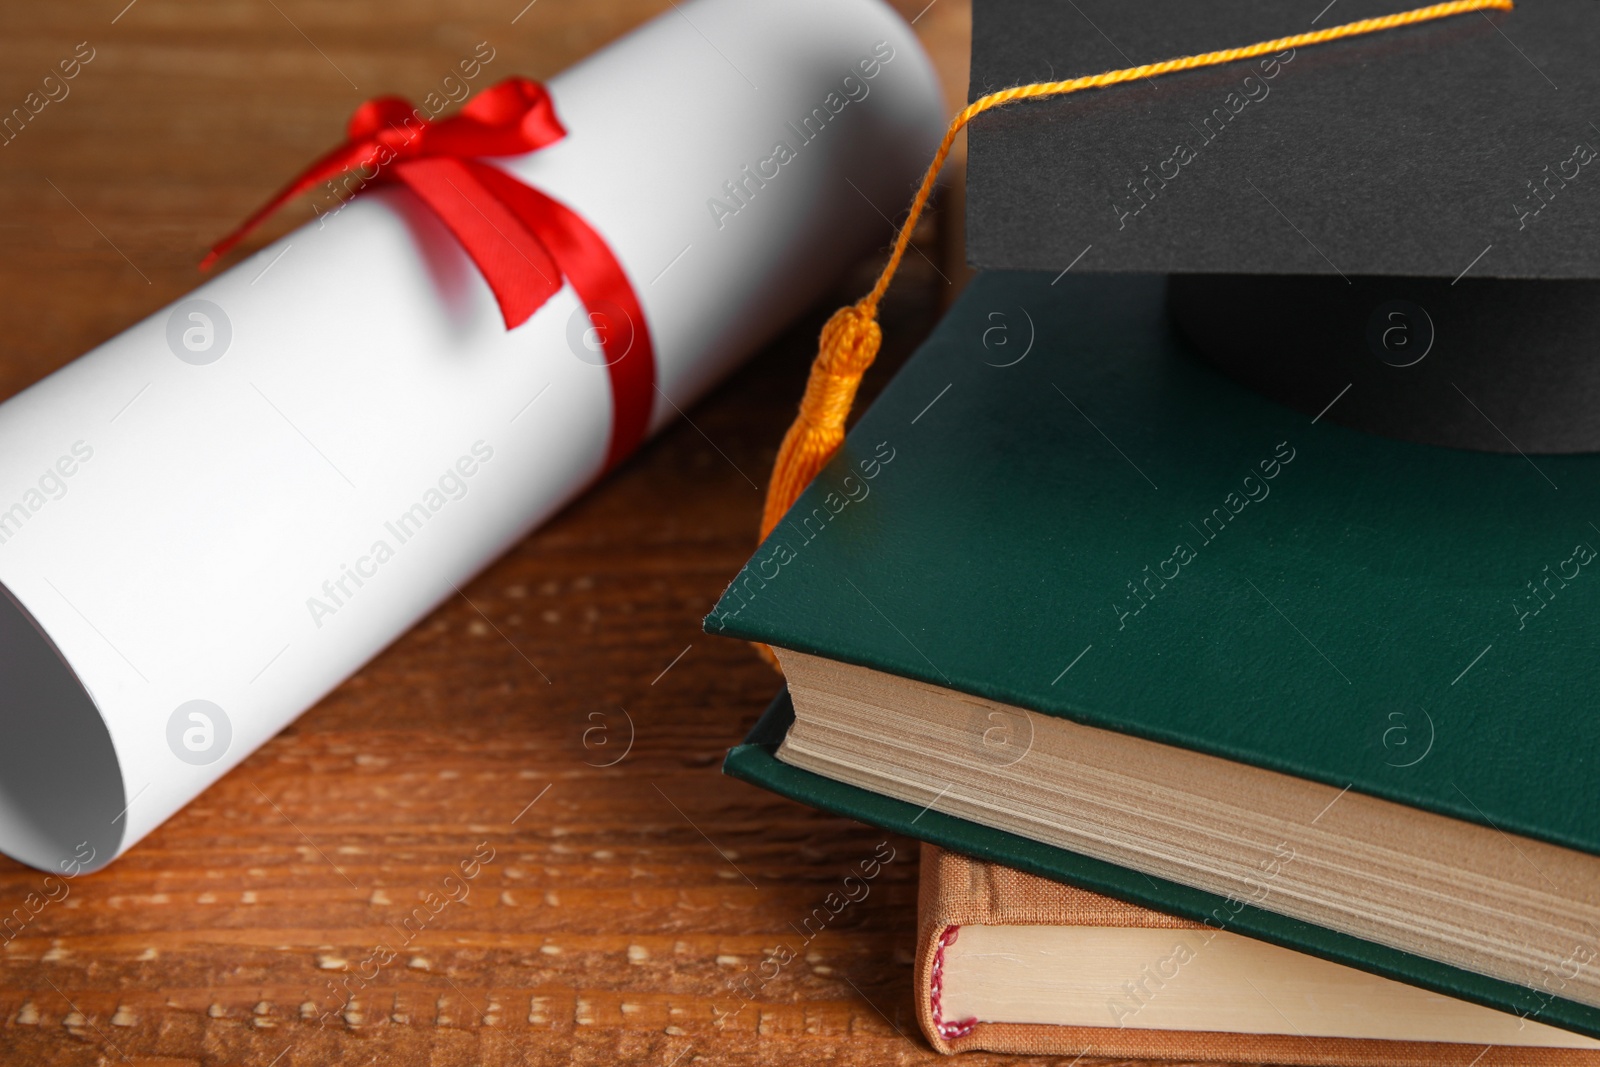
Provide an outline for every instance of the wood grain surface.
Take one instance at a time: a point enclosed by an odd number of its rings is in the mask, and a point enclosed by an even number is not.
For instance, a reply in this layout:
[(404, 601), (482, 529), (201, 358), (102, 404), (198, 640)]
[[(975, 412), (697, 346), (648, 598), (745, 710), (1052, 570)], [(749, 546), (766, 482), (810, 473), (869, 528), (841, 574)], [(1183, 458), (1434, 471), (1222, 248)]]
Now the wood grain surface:
[[(744, 645), (703, 636), (698, 622), (753, 547), (760, 494), (826, 312), (870, 281), (870, 263), (708, 400), (106, 871), (78, 879), (0, 951), (0, 1063), (80, 1065), (531, 1064), (879, 1064), (935, 1061), (916, 1029), (910, 992), (917, 861), (913, 843), (800, 807), (719, 775), (719, 760), (770, 698), (778, 680)], [(333, 143), (356, 102), (386, 92), (422, 98), (481, 40), (497, 49), (492, 74), (550, 75), (669, 5), (672, 0), (208, 0), (94, 0), (73, 4), (10, 0), (0, 5), (0, 113), (9, 112), (84, 41), (93, 52), (63, 99), (49, 104), (0, 147), (0, 396), (8, 396), (194, 287), (199, 254), (294, 170)], [(885, 310), (890, 340), (872, 391), (928, 330), (956, 285), (916, 256)], [(739, 991), (771, 948), (801, 943), (795, 928), (853, 866), (883, 846), (895, 853), (865, 900), (850, 907), (778, 974)], [(945, 73), (953, 101), (964, 96), (968, 12), (962, 0), (904, 0)], [(40, 873), (0, 859), (0, 912), (40, 889)], [(301, 203), (256, 243), (310, 217)]]

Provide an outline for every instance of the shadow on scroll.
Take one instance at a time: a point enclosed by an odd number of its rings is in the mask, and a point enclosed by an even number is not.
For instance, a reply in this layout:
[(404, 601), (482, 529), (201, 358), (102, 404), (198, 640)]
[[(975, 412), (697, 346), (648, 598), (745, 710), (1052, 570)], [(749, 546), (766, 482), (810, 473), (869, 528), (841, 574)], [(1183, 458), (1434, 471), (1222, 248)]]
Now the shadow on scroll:
[(0, 585), (0, 851), (24, 863), (58, 875), (72, 875), (99, 868), (116, 856), (123, 837), (126, 799), (121, 772), (109, 733), (93, 700), (51, 640), (10, 592)]

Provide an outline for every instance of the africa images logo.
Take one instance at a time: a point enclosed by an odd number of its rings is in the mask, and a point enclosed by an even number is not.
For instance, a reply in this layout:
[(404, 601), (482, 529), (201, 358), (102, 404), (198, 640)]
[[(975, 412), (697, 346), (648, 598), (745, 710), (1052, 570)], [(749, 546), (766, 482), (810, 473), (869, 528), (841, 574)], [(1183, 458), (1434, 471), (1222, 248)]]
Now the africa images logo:
[(225, 755), (232, 743), (231, 721), (222, 708), (209, 700), (189, 700), (177, 707), (168, 718), (166, 733), (169, 748), (178, 759), (193, 766), (204, 766), (214, 763)]
[(1367, 344), (1372, 353), (1389, 366), (1402, 368), (1416, 365), (1429, 354), (1435, 339), (1434, 323), (1425, 308), (1409, 301), (1391, 300), (1378, 306), (1369, 317), (1366, 333)]
[(203, 366), (216, 362), (227, 352), (232, 340), (231, 322), (221, 307), (211, 301), (196, 298), (180, 302), (168, 316), (165, 330), (168, 347), (177, 358), (190, 365)]

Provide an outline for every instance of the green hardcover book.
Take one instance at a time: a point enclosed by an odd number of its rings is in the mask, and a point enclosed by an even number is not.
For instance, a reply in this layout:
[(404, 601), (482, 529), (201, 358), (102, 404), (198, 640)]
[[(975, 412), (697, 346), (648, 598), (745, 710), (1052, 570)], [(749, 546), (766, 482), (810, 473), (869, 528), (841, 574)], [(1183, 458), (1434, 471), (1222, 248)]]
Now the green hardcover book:
[(1600, 677), (1600, 577), (1595, 576), (1600, 456), (1475, 453), (1362, 433), (1266, 400), (1202, 364), (1168, 322), (1160, 277), (993, 273), (978, 278), (730, 586), (706, 622), (708, 632), (771, 644), (786, 670), (794, 711), (781, 699), (726, 769), (794, 798), (976, 855), (1590, 1035), (1600, 1035), (1600, 796), (1592, 783), (1600, 729), (1591, 708)]

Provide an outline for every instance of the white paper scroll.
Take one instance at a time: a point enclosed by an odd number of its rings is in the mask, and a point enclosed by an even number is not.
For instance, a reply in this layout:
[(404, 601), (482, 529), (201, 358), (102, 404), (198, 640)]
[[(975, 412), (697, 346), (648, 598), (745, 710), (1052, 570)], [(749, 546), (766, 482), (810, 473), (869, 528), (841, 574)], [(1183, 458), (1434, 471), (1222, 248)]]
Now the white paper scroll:
[[(508, 333), (486, 284), (446, 230), (402, 190), (371, 191), (269, 247), (0, 406), (0, 850), (37, 867), (74, 874), (106, 864), (286, 725), (599, 474), (611, 425), (610, 387), (583, 309), (566, 288), (523, 326)], [(933, 70), (908, 26), (879, 0), (696, 0), (684, 3), (548, 83), (567, 139), (505, 165), (521, 179), (571, 206), (607, 239), (639, 295), (657, 348), (658, 386), (652, 428), (662, 427), (883, 240), (943, 130), (943, 107)], [(308, 161), (285, 159), (282, 178)]]

